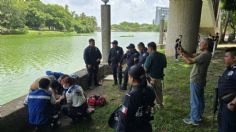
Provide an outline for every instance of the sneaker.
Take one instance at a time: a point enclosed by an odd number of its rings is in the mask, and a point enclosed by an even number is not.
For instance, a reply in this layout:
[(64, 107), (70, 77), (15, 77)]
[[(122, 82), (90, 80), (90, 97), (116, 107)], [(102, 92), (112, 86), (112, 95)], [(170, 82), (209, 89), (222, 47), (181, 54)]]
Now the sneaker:
[(199, 122), (203, 122), (203, 118), (201, 118), (197, 121)]
[(192, 120), (188, 118), (184, 118), (183, 121), (185, 124), (197, 126), (200, 124), (197, 122), (190, 121)]

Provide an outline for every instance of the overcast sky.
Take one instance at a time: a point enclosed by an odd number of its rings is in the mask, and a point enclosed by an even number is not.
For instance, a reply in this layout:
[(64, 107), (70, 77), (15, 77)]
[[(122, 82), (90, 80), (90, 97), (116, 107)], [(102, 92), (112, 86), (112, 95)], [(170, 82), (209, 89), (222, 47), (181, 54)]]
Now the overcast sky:
[[(157, 6), (168, 7), (169, 3), (169, 0), (110, 0), (109, 4), (111, 5), (111, 24), (118, 23), (125, 21), (132, 22), (147, 23), (151, 23), (155, 16), (155, 7)], [(95, 16), (97, 19), (98, 24), (100, 25), (100, 5), (102, 4), (101, 0), (40, 0), (45, 3), (64, 5), (63, 6), (66, 4), (69, 6), (70, 10), (74, 11), (78, 14), (85, 12), (86, 15)]]

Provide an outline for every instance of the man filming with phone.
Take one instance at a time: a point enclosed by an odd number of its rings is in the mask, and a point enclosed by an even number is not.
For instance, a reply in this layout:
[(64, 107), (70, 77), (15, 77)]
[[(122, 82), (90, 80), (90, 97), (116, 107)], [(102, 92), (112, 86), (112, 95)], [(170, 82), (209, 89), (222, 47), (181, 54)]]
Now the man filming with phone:
[(196, 54), (189, 54), (181, 47), (177, 48), (179, 53), (182, 57), (184, 61), (188, 64), (193, 64), (193, 67), (190, 76), (190, 106), (191, 108), (189, 117), (183, 119), (184, 123), (191, 125), (197, 126), (202, 120), (202, 118), (204, 110), (205, 105), (204, 100), (204, 87), (206, 86), (206, 82), (207, 72), (212, 56), (211, 52), (212, 50), (212, 40), (208, 38), (205, 38), (200, 41), (199, 49), (200, 47), (200, 53)]

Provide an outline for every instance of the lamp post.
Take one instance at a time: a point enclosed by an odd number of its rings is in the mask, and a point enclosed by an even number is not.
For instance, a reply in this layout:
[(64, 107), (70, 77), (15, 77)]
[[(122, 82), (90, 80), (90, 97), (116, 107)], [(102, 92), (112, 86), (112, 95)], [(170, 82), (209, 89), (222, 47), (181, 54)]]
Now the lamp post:
[(101, 0), (105, 3), (102, 5), (101, 6), (101, 28), (102, 44), (102, 53), (103, 59), (102, 59), (104, 64), (107, 64), (108, 62), (108, 57), (110, 48), (111, 38), (111, 20), (110, 9), (110, 5), (106, 4), (110, 1), (108, 0)]

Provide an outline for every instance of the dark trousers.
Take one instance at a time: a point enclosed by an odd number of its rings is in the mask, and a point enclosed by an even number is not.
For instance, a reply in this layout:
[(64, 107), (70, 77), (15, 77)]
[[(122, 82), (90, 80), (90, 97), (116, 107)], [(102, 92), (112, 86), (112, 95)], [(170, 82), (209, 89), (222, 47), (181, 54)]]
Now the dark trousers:
[(123, 88), (127, 88), (128, 82), (128, 72), (130, 68), (131, 67), (127, 66), (124, 72), (124, 79)]
[[(119, 84), (123, 83), (122, 82), (122, 67), (118, 66), (118, 64), (112, 64), (112, 67), (111, 65), (114, 80), (114, 83), (117, 84), (118, 82), (119, 79)], [(117, 78), (118, 75), (118, 80)]]
[(62, 112), (69, 117), (74, 121), (76, 121), (82, 118), (82, 117), (86, 117), (88, 115), (86, 109), (87, 111), (88, 106), (87, 103), (84, 103), (84, 104), (78, 107), (71, 107), (71, 108), (67, 105), (63, 105), (62, 108)]
[(225, 103), (221, 103), (220, 106), (218, 114), (218, 131), (221, 132), (236, 132), (236, 111), (233, 112), (231, 111), (227, 108), (227, 104)]
[(99, 84), (98, 81), (97, 77), (98, 73), (99, 66), (97, 65), (93, 66), (92, 65), (89, 69), (87, 66), (88, 76), (88, 86), (91, 86), (92, 85), (92, 81), (94, 80), (94, 84), (97, 85)]
[(175, 59), (178, 59), (179, 54), (177, 50), (177, 48), (175, 48)]

